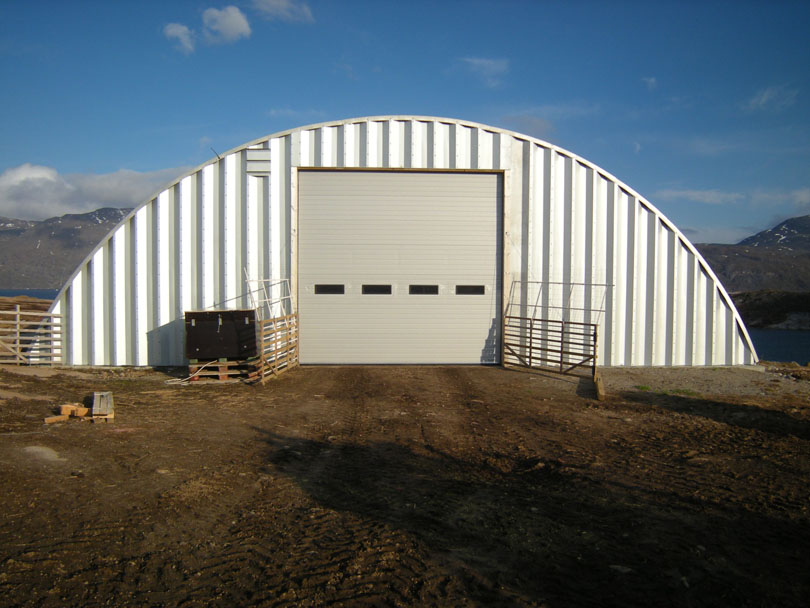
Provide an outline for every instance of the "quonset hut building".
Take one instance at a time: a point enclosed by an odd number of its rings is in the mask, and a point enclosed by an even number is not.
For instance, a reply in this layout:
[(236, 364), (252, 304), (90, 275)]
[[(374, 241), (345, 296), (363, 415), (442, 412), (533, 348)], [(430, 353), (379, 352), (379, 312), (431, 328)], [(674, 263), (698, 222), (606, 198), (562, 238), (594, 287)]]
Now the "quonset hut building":
[(687, 238), (647, 200), (601, 168), (561, 148), (516, 132), (455, 119), (411, 116), (379, 116), (315, 124), (277, 133), (246, 143), (194, 169), (133, 210), (95, 248), (61, 290), (50, 311), (64, 317), (64, 363), (75, 365), (134, 366), (185, 365), (183, 313), (195, 310), (248, 308), (251, 280), (286, 281), (291, 293), (290, 307), (300, 314), (300, 363), (500, 363), (504, 357), (504, 315), (582, 321), (598, 325), (597, 362), (607, 366), (730, 365), (756, 363), (756, 355), (745, 326), (723, 286)]

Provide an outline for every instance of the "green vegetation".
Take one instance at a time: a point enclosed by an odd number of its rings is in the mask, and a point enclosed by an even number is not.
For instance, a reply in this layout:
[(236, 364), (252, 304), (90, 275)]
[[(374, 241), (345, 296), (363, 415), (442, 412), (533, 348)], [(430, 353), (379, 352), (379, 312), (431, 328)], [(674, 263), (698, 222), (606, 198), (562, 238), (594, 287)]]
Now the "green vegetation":
[[(677, 389), (665, 390), (658, 390), (656, 394), (667, 395), (674, 395), (683, 396), (698, 397), (701, 395), (699, 393), (693, 390), (685, 388), (675, 388)], [(638, 390), (647, 392), (652, 390), (650, 386), (646, 385), (635, 385), (634, 388)]]
[(668, 392), (675, 395), (690, 396), (699, 396), (699, 393), (690, 389), (681, 388), (683, 389), (674, 389)]

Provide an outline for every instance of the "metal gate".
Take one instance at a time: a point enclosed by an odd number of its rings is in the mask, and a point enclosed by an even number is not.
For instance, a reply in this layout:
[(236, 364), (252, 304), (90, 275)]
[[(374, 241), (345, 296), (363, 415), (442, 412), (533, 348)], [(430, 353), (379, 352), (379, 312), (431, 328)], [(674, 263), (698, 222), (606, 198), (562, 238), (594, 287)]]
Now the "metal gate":
[(597, 325), (593, 323), (585, 323), (505, 315), (503, 336), (504, 362), (531, 368), (539, 368), (552, 369), (561, 373), (570, 373), (578, 367), (589, 367), (593, 377), (596, 373)]
[(538, 369), (546, 369), (565, 374), (572, 373), (579, 368), (589, 369), (592, 376), (596, 375), (598, 351), (598, 328), (604, 309), (606, 293), (611, 286), (606, 284), (542, 281), (512, 281), (503, 322), (503, 363)]

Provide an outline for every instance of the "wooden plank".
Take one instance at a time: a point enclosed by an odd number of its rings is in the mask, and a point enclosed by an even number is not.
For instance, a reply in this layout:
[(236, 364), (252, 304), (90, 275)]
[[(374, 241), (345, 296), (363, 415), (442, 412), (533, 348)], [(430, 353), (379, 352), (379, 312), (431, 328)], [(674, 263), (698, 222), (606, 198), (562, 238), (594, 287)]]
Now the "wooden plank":
[(114, 406), (113, 393), (109, 391), (98, 391), (93, 393), (92, 415), (108, 415), (114, 413)]
[(61, 324), (61, 321), (53, 320), (49, 317), (38, 313), (29, 314), (21, 311), (19, 318), (15, 314), (7, 315), (0, 314), (0, 323), (4, 324), (15, 323), (19, 323), (27, 325), (54, 324), (52, 325)]
[(60, 406), (60, 415), (65, 415), (70, 416), (76, 409), (78, 404), (64, 404)]

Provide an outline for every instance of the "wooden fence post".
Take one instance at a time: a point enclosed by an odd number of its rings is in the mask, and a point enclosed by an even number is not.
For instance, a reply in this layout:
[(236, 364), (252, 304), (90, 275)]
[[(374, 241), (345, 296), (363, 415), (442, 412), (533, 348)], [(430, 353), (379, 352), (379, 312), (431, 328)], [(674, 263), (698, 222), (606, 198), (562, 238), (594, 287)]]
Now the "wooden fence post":
[(16, 356), (18, 365), (24, 362), (21, 352), (22, 347), (21, 342), (21, 330), (20, 326), (21, 322), (21, 309), (18, 303), (15, 307), (15, 318), (16, 340)]
[(265, 383), (265, 367), (266, 363), (265, 344), (265, 326), (266, 320), (260, 320), (259, 343), (260, 354), (259, 361), (259, 365), (260, 383)]

